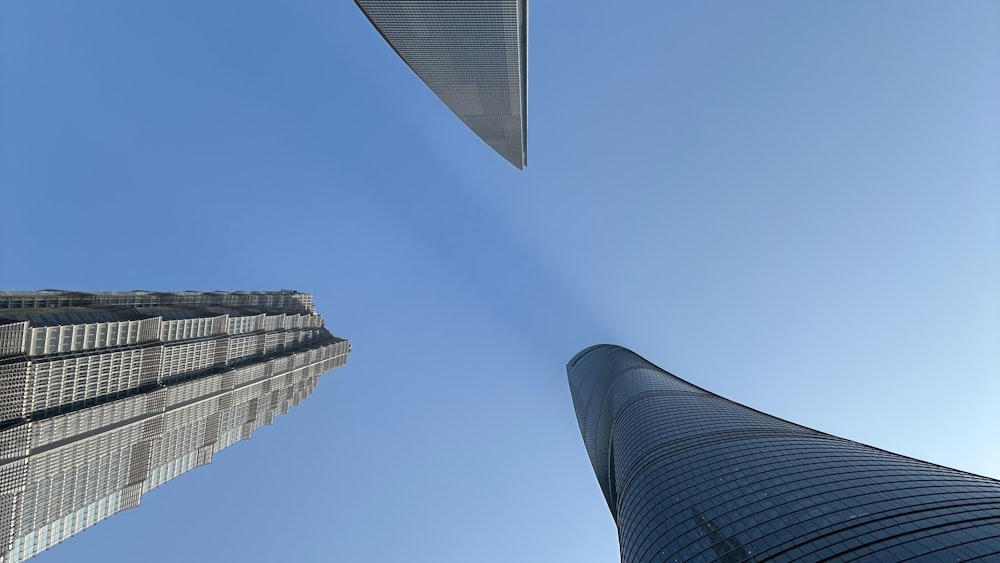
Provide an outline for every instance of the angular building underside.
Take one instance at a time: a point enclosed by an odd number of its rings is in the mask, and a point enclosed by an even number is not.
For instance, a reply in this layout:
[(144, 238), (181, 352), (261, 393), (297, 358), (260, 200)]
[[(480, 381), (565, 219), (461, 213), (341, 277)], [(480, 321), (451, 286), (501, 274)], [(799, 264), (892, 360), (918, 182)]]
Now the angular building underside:
[(517, 168), (522, 169), (526, 163), (527, 0), (356, 0), (357, 5), (395, 51), (417, 75), (461, 120), (492, 148)]
[(118, 512), (138, 506), (144, 493), (189, 470), (210, 462), (214, 453), (243, 439), (310, 395), (322, 373), (345, 364), (350, 348), (348, 341), (332, 336), (314, 310), (310, 295), (294, 292), (144, 292), (90, 293), (45, 291), (0, 293), (0, 562), (9, 563), (23, 560)]
[(600, 344), (580, 352), (566, 366), (577, 418), (591, 462), (618, 529), (623, 563), (702, 561), (738, 562), (851, 561), (1000, 561), (1000, 481), (908, 458), (781, 420), (717, 396), (678, 378), (623, 347)]

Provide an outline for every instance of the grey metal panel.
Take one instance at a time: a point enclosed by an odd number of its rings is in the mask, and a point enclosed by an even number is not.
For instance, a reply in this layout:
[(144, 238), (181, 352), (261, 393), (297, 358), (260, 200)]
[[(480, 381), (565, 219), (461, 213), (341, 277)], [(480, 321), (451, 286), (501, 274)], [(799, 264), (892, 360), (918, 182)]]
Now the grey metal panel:
[(527, 71), (527, 0), (355, 0), (358, 6), (402, 59), (461, 120), (492, 148), (517, 168), (522, 169), (526, 165)]

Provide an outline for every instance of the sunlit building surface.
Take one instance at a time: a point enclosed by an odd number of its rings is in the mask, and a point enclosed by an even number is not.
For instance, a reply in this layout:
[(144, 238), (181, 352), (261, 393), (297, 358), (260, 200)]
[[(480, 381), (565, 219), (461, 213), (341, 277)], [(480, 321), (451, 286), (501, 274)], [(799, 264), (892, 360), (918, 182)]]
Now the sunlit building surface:
[(310, 295), (294, 292), (129, 292), (97, 293), (43, 291), (0, 293), (0, 562), (21, 561), (116, 513), (138, 506), (144, 493), (185, 472), (211, 461), (214, 453), (246, 438), (310, 394), (322, 373), (346, 364), (350, 343), (330, 334), (314, 310)]
[(470, 128), (486, 143), (517, 168), (522, 169), (526, 165), (527, 0), (356, 0), (357, 4), (386, 41), (427, 86)]
[(1000, 481), (916, 460), (802, 427), (729, 401), (675, 377), (625, 348), (602, 344), (583, 350), (569, 362), (567, 369), (576, 413), (588, 454), (618, 529), (623, 563), (691, 561), (743, 562), (842, 561), (1000, 561)]

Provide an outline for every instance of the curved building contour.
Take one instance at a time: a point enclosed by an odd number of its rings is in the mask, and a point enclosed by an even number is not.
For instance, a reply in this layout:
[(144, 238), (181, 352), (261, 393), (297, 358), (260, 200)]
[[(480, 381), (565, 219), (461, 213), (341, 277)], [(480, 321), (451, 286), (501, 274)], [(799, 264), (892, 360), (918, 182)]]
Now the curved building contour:
[(391, 47), (417, 75), (474, 133), (519, 170), (526, 165), (527, 68), (527, 0), (355, 0), (358, 6)]
[(0, 292), (0, 563), (21, 562), (113, 515), (139, 506), (147, 493), (179, 475), (211, 462), (215, 453), (245, 439), (311, 395), (321, 374), (346, 364), (351, 343), (330, 333), (315, 310), (311, 295), (290, 290), (242, 292), (86, 292), (45, 290), (34, 292)]
[(592, 465), (618, 527), (622, 563), (692, 561), (742, 562), (747, 561), (1000, 561), (1000, 481), (916, 460), (790, 423), (725, 399), (674, 376), (627, 349), (610, 344), (586, 348), (570, 360), (567, 370), (577, 418)]

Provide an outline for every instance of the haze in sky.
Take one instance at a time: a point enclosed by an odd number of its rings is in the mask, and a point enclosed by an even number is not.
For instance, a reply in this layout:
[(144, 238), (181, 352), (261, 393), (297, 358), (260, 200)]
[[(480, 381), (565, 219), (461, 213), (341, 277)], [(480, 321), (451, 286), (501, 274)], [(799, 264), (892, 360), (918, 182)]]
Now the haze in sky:
[(38, 556), (34, 561), (262, 561), (605, 562), (617, 560), (616, 532), (579, 435), (564, 372), (565, 361), (591, 343), (617, 342), (699, 386), (782, 418), (889, 450), (984, 475), (1000, 478), (1000, 158), (1000, 4), (990, 0), (802, 3), (789, 1), (532, 2), (529, 20), (528, 167), (520, 173), (472, 134), (405, 66), (349, 0), (8, 1), (0, 3), (0, 207), (4, 237), (0, 283), (2, 289), (169, 290), (295, 289), (311, 293), (331, 332), (352, 341), (350, 364), (323, 377), (313, 396), (269, 428), (144, 497), (141, 504)]

